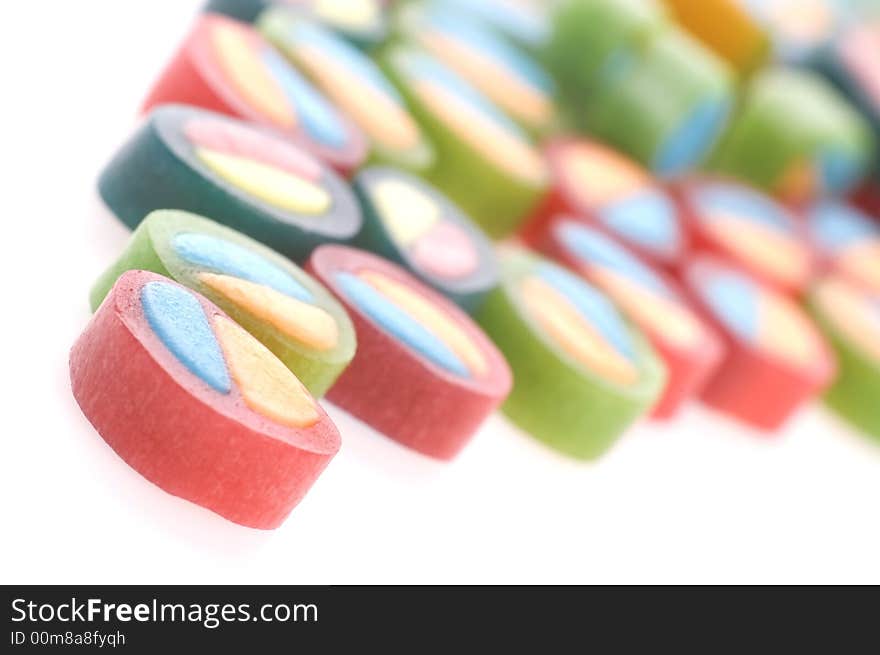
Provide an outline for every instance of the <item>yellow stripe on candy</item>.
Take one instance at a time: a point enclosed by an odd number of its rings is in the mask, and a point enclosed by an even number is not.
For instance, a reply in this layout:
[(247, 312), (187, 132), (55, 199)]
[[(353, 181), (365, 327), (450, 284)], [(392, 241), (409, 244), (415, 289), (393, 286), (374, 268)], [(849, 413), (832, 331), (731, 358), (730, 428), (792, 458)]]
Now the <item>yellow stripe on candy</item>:
[(789, 363), (799, 367), (808, 367), (819, 358), (821, 340), (813, 325), (799, 307), (785, 297), (764, 293), (761, 298), (759, 310), (761, 318), (758, 339), (760, 344), (766, 351), (774, 353)]
[(777, 279), (796, 284), (805, 278), (810, 265), (809, 253), (802, 245), (787, 234), (755, 222), (744, 220), (734, 215), (725, 215), (717, 211), (707, 226), (716, 239), (747, 262), (751, 262)]
[(278, 168), (249, 159), (226, 154), (208, 149), (200, 148), (195, 151), (200, 160), (214, 172), (235, 186), (276, 207), (293, 212), (312, 215), (322, 214), (330, 208), (332, 201), (330, 194), (322, 187)]
[(522, 117), (533, 125), (540, 125), (548, 122), (553, 112), (553, 106), (549, 98), (539, 90), (526, 84), (505, 70), (501, 65), (461, 41), (438, 32), (427, 31), (420, 36), (430, 51), (485, 92), (488, 97), (511, 115)]
[(437, 117), (485, 158), (517, 178), (536, 184), (544, 183), (547, 173), (543, 159), (535, 149), (526, 141), (510, 131), (474, 106), (466, 99), (450, 92), (443, 85), (430, 81), (419, 81), (416, 86), (416, 91), (424, 103), (429, 106)]
[(270, 324), (281, 332), (311, 348), (321, 351), (331, 350), (337, 345), (339, 338), (339, 330), (336, 322), (331, 315), (321, 308), (301, 301), (279, 292), (269, 287), (231, 276), (208, 273), (200, 273), (197, 278), (204, 284), (254, 316)]
[(612, 271), (598, 269), (595, 273), (596, 281), (637, 324), (648, 327), (653, 331), (660, 334), (664, 340), (681, 348), (692, 348), (701, 343), (705, 335), (702, 326), (692, 312), (670, 299), (648, 292), (637, 283)]
[(290, 427), (301, 428), (309, 427), (318, 421), (319, 415), (315, 402), (303, 385), (269, 350), (235, 323), (221, 316), (215, 316), (213, 324), (231, 374), (241, 392), (245, 402), (251, 409), (274, 421)]
[(569, 187), (578, 198), (581, 205), (592, 207), (601, 207), (628, 197), (649, 184), (649, 179), (644, 171), (628, 160), (614, 153), (590, 146), (576, 146), (567, 150), (562, 157), (562, 169)]
[(293, 128), (296, 123), (296, 116), (283, 91), (274, 80), (252, 44), (241, 30), (233, 26), (220, 23), (214, 27), (212, 37), (219, 61), (226, 75), (244, 98), (246, 102), (278, 126), (287, 129)]
[(876, 293), (880, 293), (880, 243), (876, 240), (868, 240), (849, 247), (844, 250), (838, 259), (838, 266), (841, 271), (868, 287)]
[(395, 241), (402, 246), (406, 247), (412, 244), (440, 220), (441, 216), (437, 203), (428, 195), (411, 185), (399, 180), (387, 179), (376, 184), (370, 192), (376, 207), (386, 226)]
[(376, 0), (315, 0), (312, 7), (315, 14), (331, 25), (351, 29), (356, 29), (373, 24), (380, 18), (380, 11)]
[(637, 381), (639, 373), (637, 369), (630, 361), (613, 349), (597, 331), (560, 292), (537, 277), (529, 277), (522, 281), (521, 291), (523, 300), (530, 315), (568, 354), (602, 377), (622, 385), (632, 384)]
[(390, 300), (429, 330), (446, 344), (467, 366), (476, 376), (484, 376), (488, 371), (488, 363), (483, 353), (465, 331), (432, 303), (416, 292), (387, 276), (377, 272), (364, 270), (357, 275)]
[(384, 147), (398, 151), (404, 151), (417, 147), (421, 141), (420, 129), (411, 116), (391, 97), (368, 82), (356, 77), (355, 73), (317, 48), (305, 45), (297, 49), (297, 56), (318, 80), (325, 91), (355, 123), (364, 130), (372, 140)]
[(880, 311), (871, 305), (871, 300), (851, 285), (838, 278), (830, 278), (820, 283), (816, 291), (816, 298), (827, 319), (833, 323), (846, 340), (851, 342), (860, 350), (880, 363)]

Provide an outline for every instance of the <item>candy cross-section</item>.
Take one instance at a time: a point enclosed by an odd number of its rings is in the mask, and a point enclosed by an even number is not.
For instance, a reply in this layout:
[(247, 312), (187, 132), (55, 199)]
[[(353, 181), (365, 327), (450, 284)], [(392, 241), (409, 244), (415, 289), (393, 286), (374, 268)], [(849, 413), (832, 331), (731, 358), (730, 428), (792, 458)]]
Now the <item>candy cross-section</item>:
[(198, 19), (178, 52), (161, 75), (143, 104), (145, 112), (161, 104), (177, 103), (198, 106), (258, 124), (301, 146), (343, 173), (350, 173), (362, 163), (367, 153), (367, 143), (363, 134), (269, 43), (252, 26), (219, 15), (205, 14)]
[(325, 288), (284, 257), (248, 237), (205, 218), (175, 210), (160, 210), (149, 215), (135, 231), (128, 245), (117, 261), (98, 279), (91, 293), (92, 309), (96, 310), (120, 275), (129, 269), (149, 270), (168, 277), (198, 292), (216, 304), (278, 357), (316, 397), (323, 395), (353, 358), (356, 345), (353, 327), (343, 308)]
[(150, 272), (130, 271), (121, 276), (70, 353), (70, 371), (73, 393), (83, 412), (104, 440), (135, 470), (165, 491), (202, 506), (234, 522), (253, 528), (272, 529), (279, 526), (312, 486), (341, 445), (337, 429), (298, 379), (268, 350), (206, 299), (166, 278)]
[(329, 400), (397, 442), (431, 457), (448, 460), (456, 456), (468, 442), (486, 418), (506, 397), (511, 385), (510, 371), (502, 355), (469, 316), (450, 301), (419, 282), (400, 267), (367, 252), (340, 246), (325, 246), (316, 250), (306, 268), (337, 295), (352, 317), (358, 340), (358, 350), (354, 360), (327, 395)]
[(197, 108), (169, 105), (156, 109), (104, 169), (98, 183), (100, 195), (113, 214), (133, 229), (152, 211), (160, 209), (179, 209), (206, 216), (255, 238), (294, 260), (301, 261), (320, 243), (349, 240), (361, 229), (361, 215), (356, 198), (348, 186), (335, 172), (300, 148), (246, 123)]
[(502, 409), (517, 425), (554, 449), (578, 459), (595, 459), (604, 453), (630, 425), (654, 406), (658, 399), (666, 379), (665, 367), (641, 334), (626, 323), (609, 299), (590, 284), (552, 262), (509, 246), (500, 254), (502, 283), (487, 299), (478, 317), (481, 324), (507, 358), (514, 373), (514, 388)]

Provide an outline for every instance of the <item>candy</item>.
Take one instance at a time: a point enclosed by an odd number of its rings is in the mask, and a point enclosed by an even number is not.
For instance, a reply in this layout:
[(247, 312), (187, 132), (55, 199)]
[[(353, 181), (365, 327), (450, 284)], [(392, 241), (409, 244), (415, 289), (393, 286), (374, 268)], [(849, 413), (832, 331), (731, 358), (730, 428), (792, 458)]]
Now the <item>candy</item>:
[(424, 5), (410, 5), (401, 11), (401, 28), (405, 36), (452, 69), (527, 130), (538, 133), (546, 131), (555, 120), (554, 98), (555, 84), (539, 63), (520, 50), (512, 46), (489, 28), (468, 17), (445, 8), (439, 3)]
[(388, 32), (382, 0), (209, 0), (205, 11), (223, 14), (242, 21), (254, 23), (258, 22), (262, 15), (277, 8), (293, 9), (301, 14), (320, 22), (362, 47), (372, 47), (383, 41)]
[(532, 146), (524, 132), (481, 94), (446, 67), (425, 53), (410, 47), (394, 47), (383, 57), (386, 69), (410, 103), (416, 116), (428, 134), (437, 151), (436, 165), (426, 175), (427, 179), (458, 204), (492, 237), (501, 237), (514, 230), (539, 199), (547, 185), (547, 171), (539, 152)]
[(839, 0), (741, 0), (755, 18), (771, 36), (775, 57), (785, 62), (793, 64), (800, 64), (807, 60), (820, 47), (835, 36), (846, 18)]
[(607, 232), (653, 263), (669, 267), (681, 260), (687, 249), (687, 236), (679, 221), (676, 206), (661, 187), (640, 166), (623, 155), (597, 142), (562, 139), (550, 142), (544, 150), (550, 171), (551, 189), (523, 231), (524, 238), (533, 244), (543, 240), (550, 223), (561, 213), (574, 216)]
[(102, 437), (126, 463), (163, 490), (214, 511), (229, 520), (252, 528), (271, 529), (278, 527), (306, 493), (341, 446), (338, 432), (328, 417), (293, 374), (263, 346), (207, 300), (168, 279), (149, 272), (133, 271), (123, 274), (70, 352), (70, 371), (73, 393), (83, 412)]
[(299, 145), (344, 174), (350, 173), (362, 163), (368, 151), (364, 135), (329, 102), (267, 42), (251, 26), (218, 15), (206, 14), (198, 19), (181, 48), (162, 74), (144, 103), (144, 112), (160, 104), (179, 103), (202, 107), (251, 122), (272, 130)]
[(854, 208), (838, 202), (825, 201), (811, 208), (808, 213), (808, 219), (812, 241), (827, 267), (836, 271), (854, 283), (873, 293), (880, 294), (880, 227), (866, 216)]
[(836, 353), (839, 364), (839, 374), (825, 396), (826, 404), (843, 417), (874, 438), (880, 438), (880, 414), (877, 410), (880, 391), (880, 294), (863, 291), (839, 276), (831, 276), (818, 283), (811, 294), (810, 303), (812, 314), (825, 333)]
[(841, 33), (834, 41), (830, 41), (812, 57), (812, 65), (829, 79), (840, 91), (846, 95), (869, 121), (873, 129), (876, 138), (880, 138), (880, 56), (880, 17), (871, 21), (856, 24)]
[(603, 85), (590, 100), (583, 113), (583, 125), (596, 136), (637, 159), (658, 175), (665, 177), (676, 176), (698, 165), (706, 158), (726, 124), (733, 100), (731, 72), (722, 61), (689, 36), (676, 31), (666, 31), (650, 39), (638, 56), (608, 83)]
[(718, 410), (762, 430), (771, 431), (780, 427), (798, 407), (821, 393), (832, 380), (835, 372), (835, 362), (832, 354), (813, 323), (793, 300), (758, 283), (740, 271), (707, 257), (693, 260), (686, 272), (685, 280), (697, 304), (726, 344), (726, 355), (716, 373), (700, 394), (704, 402)]
[(339, 246), (327, 246), (316, 249), (309, 261), (307, 269), (337, 295), (352, 317), (358, 340), (358, 350), (354, 360), (327, 395), (329, 400), (397, 442), (426, 455), (443, 460), (453, 459), (468, 442), (484, 420), (505, 399), (511, 384), (510, 372), (502, 356), (477, 326), (456, 306), (420, 283), (394, 264), (366, 252)]
[(607, 298), (584, 281), (553, 263), (512, 248), (505, 248), (501, 256), (502, 283), (488, 297), (478, 316), (479, 322), (505, 355), (514, 373), (514, 387), (502, 410), (518, 426), (552, 448), (577, 459), (594, 459), (602, 455), (633, 422), (654, 406), (665, 383), (665, 369), (643, 337), (625, 323)]
[(654, 0), (564, 0), (554, 13), (552, 34), (546, 48), (545, 58), (548, 68), (558, 82), (562, 95), (572, 112), (579, 115), (589, 104), (597, 91), (605, 85), (614, 84), (627, 69), (631, 67), (649, 40), (669, 26), (662, 6)]
[(652, 269), (625, 248), (598, 231), (564, 215), (559, 215), (550, 225), (539, 247), (544, 253), (572, 270), (602, 291), (641, 329), (665, 363), (668, 375), (664, 391), (653, 411), (653, 416), (663, 419), (672, 417), (686, 400), (696, 392), (714, 371), (723, 354), (721, 341), (692, 309), (682, 293), (671, 279)]
[(258, 27), (298, 69), (308, 76), (329, 98), (357, 124), (370, 141), (372, 161), (390, 164), (416, 172), (425, 172), (434, 162), (434, 151), (409, 111), (404, 101), (374, 62), (358, 50), (325, 28), (297, 14), (279, 9), (273, 9), (263, 14), (258, 21)]
[(360, 230), (362, 219), (354, 194), (337, 174), (288, 142), (241, 122), (199, 109), (173, 105), (157, 108), (102, 172), (98, 183), (100, 194), (112, 212), (129, 227), (134, 228), (154, 209), (175, 208), (211, 217), (264, 243), (295, 260), (303, 260), (317, 244), (329, 241), (347, 241)]
[(356, 344), (353, 327), (344, 310), (325, 289), (287, 259), (247, 237), (202, 217), (174, 210), (162, 210), (151, 213), (137, 228), (123, 254), (97, 281), (91, 293), (92, 310), (96, 310), (118, 277), (126, 270), (139, 269), (156, 272), (196, 291), (217, 305), (279, 358), (315, 396), (322, 396), (353, 358)]
[(822, 195), (846, 192), (863, 174), (871, 158), (870, 134), (864, 120), (823, 80), (810, 72), (780, 69), (766, 71), (755, 77), (750, 83), (737, 116), (713, 158), (713, 169), (738, 177), (793, 203), (806, 203)]
[(531, 52), (542, 51), (550, 35), (549, 12), (546, 0), (428, 0), (428, 4), (436, 5), (449, 12), (472, 21), (478, 21), (507, 39), (513, 44)]
[(497, 283), (497, 271), (492, 244), (481, 230), (448, 199), (428, 184), (415, 177), (391, 168), (377, 167), (364, 170), (355, 177), (354, 186), (364, 212), (364, 228), (353, 243), (363, 248), (380, 254), (403, 266), (416, 277), (452, 300), (471, 313), (477, 309), (485, 296)]
[(683, 26), (727, 61), (740, 73), (747, 74), (764, 64), (770, 54), (771, 46), (769, 36), (763, 26), (756, 19), (742, 0), (665, 0), (665, 4), (670, 8), (674, 16)]
[(713, 254), (740, 268), (765, 283), (787, 292), (800, 292), (809, 281), (813, 268), (813, 258), (805, 232), (799, 222), (784, 206), (758, 191), (746, 186), (720, 179), (695, 178), (678, 186), (676, 196), (690, 231), (693, 251)]

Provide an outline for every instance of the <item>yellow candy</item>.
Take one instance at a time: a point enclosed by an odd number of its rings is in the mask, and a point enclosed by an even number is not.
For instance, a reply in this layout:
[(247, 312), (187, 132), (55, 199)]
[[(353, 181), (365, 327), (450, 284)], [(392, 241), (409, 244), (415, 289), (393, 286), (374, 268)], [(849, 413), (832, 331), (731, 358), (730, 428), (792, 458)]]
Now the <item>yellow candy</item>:
[(581, 205), (592, 207), (600, 207), (628, 197), (638, 190), (648, 185), (648, 178), (645, 172), (633, 163), (615, 154), (587, 146), (569, 148), (563, 157), (562, 166), (566, 176), (568, 185), (578, 197)]
[(214, 327), (232, 377), (239, 388), (246, 404), (253, 410), (274, 421), (290, 427), (299, 428), (309, 427), (318, 421), (319, 415), (315, 402), (302, 384), (271, 352), (235, 323), (221, 316), (214, 316)]
[(332, 203), (331, 195), (320, 186), (275, 167), (252, 160), (200, 147), (196, 152), (200, 160), (223, 179), (269, 204), (285, 210), (303, 214), (318, 215), (327, 211)]
[(628, 359), (613, 349), (597, 331), (562, 294), (545, 282), (535, 277), (529, 277), (522, 281), (521, 291), (523, 300), (530, 315), (567, 353), (589, 369), (604, 378), (622, 385), (633, 384), (638, 378), (638, 370)]
[(282, 90), (275, 81), (243, 32), (235, 27), (220, 23), (213, 30), (213, 42), (221, 65), (225, 73), (248, 103), (278, 126), (287, 129), (293, 128), (296, 123), (296, 117)]
[(339, 337), (339, 329), (333, 317), (322, 308), (309, 304), (265, 286), (231, 276), (208, 273), (200, 273), (197, 278), (203, 283), (249, 313), (270, 324), (281, 332), (311, 348), (321, 351), (331, 350), (337, 345)]
[(433, 304), (422, 296), (396, 281), (380, 273), (373, 271), (362, 271), (358, 276), (368, 283), (429, 330), (446, 344), (468, 367), (477, 376), (485, 375), (488, 371), (488, 364), (482, 352), (464, 330)]
[(824, 314), (834, 323), (838, 331), (844, 335), (845, 339), (853, 343), (859, 350), (873, 358), (876, 362), (880, 362), (880, 313), (864, 295), (853, 286), (837, 278), (831, 278), (824, 281), (817, 287), (816, 296)]

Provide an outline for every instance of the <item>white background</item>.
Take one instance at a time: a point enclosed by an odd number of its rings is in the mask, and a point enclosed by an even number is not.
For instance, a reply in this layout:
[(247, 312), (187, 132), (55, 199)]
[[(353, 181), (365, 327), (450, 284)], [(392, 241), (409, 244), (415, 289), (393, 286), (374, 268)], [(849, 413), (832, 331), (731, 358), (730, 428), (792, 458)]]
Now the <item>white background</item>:
[(0, 148), (3, 240), (0, 467), (0, 583), (148, 583), (757, 582), (880, 582), (880, 451), (818, 407), (806, 409), (775, 440), (764, 439), (696, 406), (669, 426), (643, 425), (631, 431), (608, 457), (593, 465), (571, 463), (538, 446), (498, 416), (491, 418), (462, 456), (451, 465), (436, 464), (400, 448), (330, 407), (344, 438), (343, 450), (282, 529), (267, 534), (241, 528), (154, 488), (118, 459), (91, 428), (70, 396), (66, 352), (88, 320), (87, 293), (92, 282), (125, 243), (127, 231), (99, 210), (93, 191), (96, 172), (132, 126), (139, 100), (185, 30), (199, 3), (184, 0), (11, 2), (2, 22), (3, 110)]

